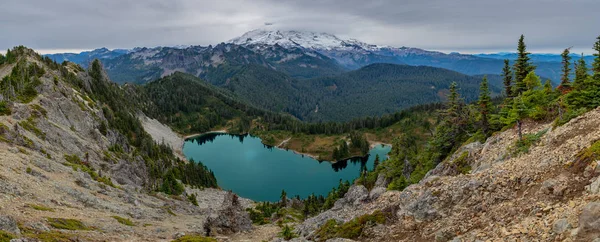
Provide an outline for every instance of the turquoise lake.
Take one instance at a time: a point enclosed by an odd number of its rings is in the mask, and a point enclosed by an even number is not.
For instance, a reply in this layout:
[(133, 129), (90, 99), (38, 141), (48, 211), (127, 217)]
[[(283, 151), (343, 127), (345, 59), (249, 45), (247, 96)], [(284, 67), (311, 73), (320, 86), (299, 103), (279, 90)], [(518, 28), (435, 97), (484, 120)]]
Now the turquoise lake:
[(351, 181), (359, 176), (361, 169), (367, 169), (372, 170), (375, 156), (379, 155), (381, 161), (385, 160), (392, 147), (379, 145), (370, 150), (369, 158), (344, 161), (333, 164), (329, 162), (320, 162), (312, 158), (289, 151), (271, 147), (262, 144), (259, 138), (248, 135), (235, 135), (211, 133), (191, 139), (186, 141), (183, 148), (184, 155), (189, 159), (201, 162), (214, 172), (219, 186), (225, 190), (230, 190), (243, 197), (258, 201), (278, 201), (282, 190), (286, 191), (289, 197), (299, 195), (302, 199), (312, 194), (325, 196), (333, 187), (337, 187), (340, 180)]

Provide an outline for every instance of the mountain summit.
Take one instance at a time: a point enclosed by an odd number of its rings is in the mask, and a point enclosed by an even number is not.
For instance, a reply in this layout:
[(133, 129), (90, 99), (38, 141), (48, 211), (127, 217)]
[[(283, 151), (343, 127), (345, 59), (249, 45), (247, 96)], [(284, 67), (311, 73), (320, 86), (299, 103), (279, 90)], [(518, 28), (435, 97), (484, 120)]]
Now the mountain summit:
[(290, 31), (257, 29), (246, 33), (239, 37), (233, 39), (228, 42), (239, 45), (274, 45), (276, 44), (286, 48), (300, 47), (301, 48), (325, 50), (341, 50), (359, 48), (370, 50), (374, 50), (379, 48), (378, 46), (369, 44), (353, 39), (344, 40), (332, 34), (307, 31), (302, 31), (288, 30)]

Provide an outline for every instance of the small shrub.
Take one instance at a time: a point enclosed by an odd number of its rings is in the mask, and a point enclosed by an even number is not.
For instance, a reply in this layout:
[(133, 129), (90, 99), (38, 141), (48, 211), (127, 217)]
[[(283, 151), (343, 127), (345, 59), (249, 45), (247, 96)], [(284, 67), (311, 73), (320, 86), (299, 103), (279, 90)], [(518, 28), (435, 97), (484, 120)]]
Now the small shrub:
[(37, 129), (37, 124), (33, 117), (29, 117), (28, 119), (23, 121), (19, 122), (19, 125), (23, 128), (33, 133), (37, 136), (42, 139), (44, 139), (46, 138), (46, 134), (38, 128)]
[(1, 101), (0, 104), (0, 116), (9, 115), (13, 112), (12, 111), (10, 107), (6, 101)]
[(293, 228), (292, 228), (287, 225), (285, 225), (282, 229), (282, 230), (279, 234), (279, 236), (283, 238), (285, 240), (290, 240), (298, 236), (293, 232)]
[(22, 153), (27, 155), (30, 153), (28, 152), (24, 149), (20, 147), (18, 149), (20, 153)]
[(169, 208), (167, 208), (165, 209), (167, 213), (173, 216), (178, 216)]
[(531, 146), (538, 143), (543, 135), (549, 130), (547, 129), (546, 129), (534, 134), (527, 134), (523, 135), (523, 139), (522, 140), (518, 140), (511, 148), (512, 152), (510, 152), (514, 155), (517, 155), (523, 153), (528, 153)]
[(44, 108), (37, 104), (31, 104), (30, 107), (35, 111), (37, 111), (33, 114), (37, 116), (35, 117), (40, 117), (40, 115), (44, 117), (47, 117), (47, 110), (44, 109)]
[(470, 172), (471, 171), (471, 167), (468, 163), (468, 157), (469, 153), (468, 151), (464, 151), (460, 156), (453, 161), (453, 163), (456, 167), (456, 169), (459, 173), (464, 174), (466, 174)]
[(55, 210), (51, 208), (41, 205), (31, 204), (27, 204), (27, 207), (29, 207), (36, 210), (41, 211), (45, 211), (54, 212)]
[(129, 219), (117, 216), (111, 216), (115, 219), (120, 223), (127, 226), (135, 226), (135, 223), (130, 220)]
[(188, 200), (194, 205), (197, 206), (199, 206), (197, 199), (196, 194), (192, 194), (187, 196)]
[(47, 218), (48, 222), (48, 224), (52, 227), (57, 229), (72, 230), (92, 230), (92, 229), (86, 226), (80, 221), (75, 219), (55, 218)]
[(386, 219), (386, 214), (380, 211), (376, 211), (371, 214), (366, 214), (361, 216), (341, 225), (338, 225), (337, 221), (333, 220), (334, 219), (329, 220), (317, 230), (316, 234), (317, 233), (319, 240), (326, 240), (332, 238), (339, 238), (356, 239), (360, 237), (365, 228), (379, 224), (385, 223)]

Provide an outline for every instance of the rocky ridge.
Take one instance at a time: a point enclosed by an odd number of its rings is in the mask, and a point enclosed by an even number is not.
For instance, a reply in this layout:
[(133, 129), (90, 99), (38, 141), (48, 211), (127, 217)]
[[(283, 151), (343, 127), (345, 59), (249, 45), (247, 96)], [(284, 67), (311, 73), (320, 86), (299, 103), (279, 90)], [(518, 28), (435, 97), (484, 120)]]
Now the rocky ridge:
[[(223, 211), (235, 211), (227, 214), (237, 221), (233, 228), (220, 234), (222, 240), (227, 240), (230, 233), (251, 230), (252, 225), (244, 209), (253, 205), (252, 201), (240, 197), (235, 204), (227, 203), (227, 198), (233, 195), (228, 192), (213, 188), (197, 189), (186, 187), (183, 197), (175, 197), (148, 191), (142, 186), (148, 178), (145, 171), (144, 160), (131, 160), (109, 150), (112, 144), (121, 144), (127, 149), (122, 136), (109, 128), (104, 134), (100, 131), (101, 123), (106, 121), (102, 110), (92, 98), (76, 90), (60, 78), (61, 74), (46, 65), (32, 54), (23, 57), (29, 65), (34, 63), (45, 68), (45, 73), (39, 78), (40, 83), (36, 88), (38, 95), (29, 103), (10, 102), (11, 115), (0, 116), (0, 229), (26, 241), (45, 241), (44, 238), (85, 241), (168, 241), (183, 234), (206, 234), (205, 222), (212, 217), (223, 217)], [(182, 139), (164, 125), (139, 114), (143, 124), (158, 142), (166, 141), (181, 156)], [(68, 69), (89, 85), (87, 74), (70, 63)], [(69, 164), (71, 157), (77, 157), (97, 173)], [(0, 79), (9, 74), (15, 64), (0, 65)], [(80, 228), (73, 230), (56, 224), (57, 220), (67, 223), (74, 222), (80, 223)], [(195, 194), (198, 205), (194, 205), (184, 196)], [(216, 224), (212, 227), (221, 228), (223, 224)]]
[[(495, 134), (484, 143), (474, 143), (463, 146), (456, 154), (433, 170), (418, 184), (411, 185), (402, 191), (385, 191), (386, 184), (381, 179), (371, 192), (361, 185), (354, 185), (343, 199), (339, 200), (332, 209), (307, 220), (296, 228), (296, 232), (302, 236), (299, 240), (307, 239), (318, 240), (317, 229), (332, 218), (339, 223), (347, 222), (357, 217), (377, 211), (384, 211), (390, 214), (387, 223), (366, 228), (359, 240), (366, 241), (555, 241), (592, 241), (600, 236), (599, 171), (598, 161), (584, 162), (576, 155), (586, 149), (600, 138), (600, 109), (595, 109), (559, 127), (553, 128), (551, 124), (528, 123), (525, 128), (525, 133), (536, 133), (546, 131), (537, 145), (532, 146), (527, 153), (516, 155), (511, 151), (518, 134), (513, 129)], [(468, 152), (467, 159), (472, 169), (467, 175), (457, 172), (453, 164), (463, 152)]]

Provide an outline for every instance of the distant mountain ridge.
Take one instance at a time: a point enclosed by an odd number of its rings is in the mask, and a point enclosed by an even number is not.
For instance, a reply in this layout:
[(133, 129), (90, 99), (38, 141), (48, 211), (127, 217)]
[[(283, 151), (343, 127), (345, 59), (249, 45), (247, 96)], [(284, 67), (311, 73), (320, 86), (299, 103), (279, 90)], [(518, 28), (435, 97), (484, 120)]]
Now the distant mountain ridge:
[[(329, 75), (335, 75), (345, 71), (358, 69), (365, 66), (376, 63), (406, 64), (416, 66), (420, 65), (443, 68), (469, 75), (499, 74), (503, 66), (503, 59), (514, 59), (514, 54), (508, 53), (470, 55), (453, 52), (449, 54), (409, 47), (378, 46), (353, 39), (344, 39), (332, 34), (307, 31), (298, 31), (268, 30), (258, 29), (246, 33), (225, 43), (212, 46), (177, 46), (171, 47), (137, 48), (130, 50), (108, 50), (104, 48), (78, 54), (61, 54), (47, 55), (58, 61), (68, 60), (85, 66), (96, 57), (110, 66), (115, 62), (126, 62), (121, 57), (132, 59), (137, 64), (121, 68), (110, 67), (109, 74), (117, 82), (144, 83), (172, 73), (176, 70), (186, 72), (206, 79), (213, 74), (204, 74), (212, 72), (207, 67), (215, 68), (223, 62), (240, 64), (235, 61), (222, 60), (218, 55), (210, 57), (203, 50), (213, 50), (218, 46), (240, 46), (249, 50), (242, 58), (261, 55), (262, 61), (245, 63), (259, 64), (287, 74), (295, 78), (311, 78)], [(531, 54), (532, 60), (537, 67), (536, 73), (552, 80), (554, 84), (558, 84), (560, 77), (559, 55)], [(167, 52), (175, 54), (181, 59), (160, 59), (171, 55), (163, 55)], [(229, 54), (228, 58), (240, 59)], [(591, 57), (586, 57), (586, 61), (591, 61)], [(151, 60), (138, 62), (142, 59)], [(575, 60), (578, 55), (573, 55)]]
[[(533, 53), (529, 55), (532, 61), (537, 62), (561, 62), (562, 58), (560, 54), (544, 53)], [(517, 53), (509, 52), (501, 52), (499, 53), (488, 53), (474, 54), (474, 56), (486, 58), (497, 59), (508, 59), (512, 61), (517, 59)], [(584, 59), (588, 64), (593, 62), (594, 56), (590, 55), (584, 55)], [(572, 53), (569, 55), (573, 60), (577, 60), (581, 58), (581, 54)]]
[(106, 59), (110, 59), (138, 50), (136, 49), (118, 49), (110, 50), (104, 47), (93, 50), (89, 51), (85, 51), (78, 53), (64, 53), (50, 54), (44, 55), (49, 57), (56, 62), (61, 63), (64, 61), (69, 61), (87, 67), (89, 63), (95, 59), (105, 60)]

